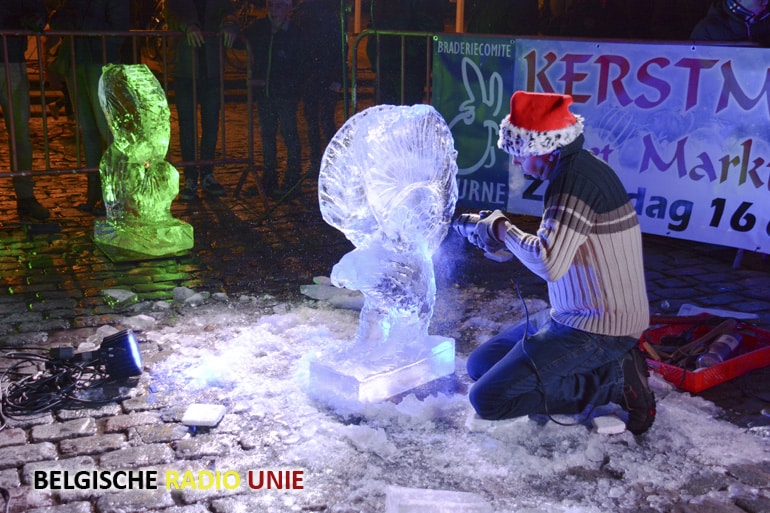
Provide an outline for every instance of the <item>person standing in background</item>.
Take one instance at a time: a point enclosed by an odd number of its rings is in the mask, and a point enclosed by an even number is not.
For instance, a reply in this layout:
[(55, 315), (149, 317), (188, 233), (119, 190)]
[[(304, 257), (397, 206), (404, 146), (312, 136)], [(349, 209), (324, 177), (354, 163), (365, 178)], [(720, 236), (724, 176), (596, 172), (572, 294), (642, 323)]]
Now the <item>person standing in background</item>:
[[(301, 37), (290, 18), (293, 0), (267, 0), (268, 15), (257, 20), (243, 31), (251, 49), (252, 83), (256, 90), (257, 112), (260, 124), (263, 161), (263, 187), (268, 194), (284, 195), (294, 188), (300, 179), (301, 169), (301, 146), (297, 124), (297, 114), (303, 74)], [(280, 189), (278, 189), (277, 160), (277, 132), (279, 128), (287, 151), (287, 168)]]
[(754, 43), (763, 47), (770, 47), (770, 11), (768, 11), (768, 0), (715, 0), (709, 8), (706, 16), (697, 23), (691, 32), (691, 39), (697, 41), (734, 42)]
[[(183, 32), (184, 36), (176, 46), (176, 60), (173, 72), (173, 86), (177, 111), (181, 155), (184, 162), (184, 185), (179, 195), (179, 200), (187, 202), (197, 198), (199, 180), (203, 191), (213, 196), (222, 196), (226, 192), (214, 176), (212, 163), (206, 163), (196, 166), (196, 147), (200, 161), (210, 161), (215, 158), (221, 105), (221, 79), (220, 36), (225, 49), (232, 48), (239, 29), (234, 13), (233, 3), (229, 0), (166, 0), (165, 5), (168, 16), (170, 30)], [(197, 129), (197, 105), (200, 105), (200, 130)], [(200, 137), (196, 141), (196, 131)]]
[(337, 128), (335, 117), (336, 109), (342, 89), (346, 55), (344, 42), (346, 38), (342, 25), (339, 0), (302, 0), (291, 15), (301, 39), (304, 60), (302, 64), (303, 73), (302, 102), (304, 118), (307, 127), (310, 156), (310, 170), (307, 174), (318, 173), (323, 152), (326, 146), (336, 132)]
[[(57, 58), (69, 61), (59, 65), (66, 70), (74, 66), (74, 73), (67, 71), (65, 78), (81, 131), (85, 163), (88, 168), (98, 168), (103, 154), (110, 141), (111, 135), (99, 101), (98, 86), (103, 66), (108, 63), (121, 64), (121, 47), (125, 38), (117, 36), (113, 37), (75, 36), (74, 49), (68, 37), (63, 38)], [(130, 23), (130, 5), (124, 0), (64, 0), (51, 18), (50, 24), (51, 30), (74, 30), (86, 32), (101, 31), (128, 31)], [(86, 202), (78, 207), (82, 211), (97, 214), (103, 214), (101, 182), (99, 172), (89, 172)]]
[[(10, 161), (9, 166), (12, 171), (31, 171), (33, 154), (29, 128), (30, 110), (30, 87), (25, 57), (28, 41), (27, 37), (8, 37), (0, 54), (0, 102), (9, 139)], [(0, 30), (26, 30), (43, 31), (47, 18), (46, 6), (39, 0), (0, 0)], [(34, 179), (29, 175), (12, 177), (12, 182), (16, 193), (17, 211), (20, 218), (28, 217), (39, 220), (46, 220), (50, 215), (49, 211), (39, 203), (34, 194)]]

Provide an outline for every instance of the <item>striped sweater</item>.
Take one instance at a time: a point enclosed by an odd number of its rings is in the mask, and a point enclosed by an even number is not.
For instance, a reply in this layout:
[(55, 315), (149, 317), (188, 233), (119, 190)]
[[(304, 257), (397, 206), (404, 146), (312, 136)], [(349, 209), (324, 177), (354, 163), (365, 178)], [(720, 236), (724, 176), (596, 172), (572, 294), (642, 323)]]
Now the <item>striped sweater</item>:
[(551, 174), (544, 200), (544, 212), (536, 235), (524, 232), (514, 225), (508, 229), (504, 241), (506, 245), (526, 267), (547, 281), (553, 318), (558, 322), (580, 330), (604, 335), (637, 336), (649, 326), (649, 308), (644, 274), (641, 233), (637, 217), (620, 180), (608, 165), (583, 148), (583, 135), (561, 150), (559, 162)]

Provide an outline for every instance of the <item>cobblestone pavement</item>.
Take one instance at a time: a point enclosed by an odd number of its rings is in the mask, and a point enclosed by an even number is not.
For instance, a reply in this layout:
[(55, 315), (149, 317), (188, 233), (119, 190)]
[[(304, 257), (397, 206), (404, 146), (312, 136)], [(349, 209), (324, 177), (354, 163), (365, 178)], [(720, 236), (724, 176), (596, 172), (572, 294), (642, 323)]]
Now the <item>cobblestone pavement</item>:
[[(248, 191), (254, 182), (250, 175), (240, 196), (234, 197), (244, 167), (223, 165), (216, 173), (229, 192), (225, 197), (173, 205), (172, 214), (194, 225), (195, 248), (182, 255), (138, 262), (113, 262), (92, 242), (93, 218), (75, 208), (85, 194), (85, 177), (77, 174), (38, 177), (38, 199), (53, 212), (49, 222), (30, 226), (18, 223), (14, 201), (5, 195), (0, 204), (0, 351), (23, 351), (76, 343), (94, 335), (101, 325), (118, 325), (128, 313), (151, 312), (162, 324), (179, 310), (156, 310), (158, 302), (173, 304), (175, 288), (186, 287), (213, 297), (220, 292), (231, 298), (259, 295), (274, 297), (276, 302), (298, 300), (299, 286), (328, 271), (351, 247), (341, 234), (321, 220), (312, 178), (302, 186), (302, 193), (288, 201), (267, 204)], [(11, 512), (69, 513), (165, 510), (169, 513), (228, 512), (230, 506), (205, 502), (176, 506), (172, 496), (119, 495), (109, 499), (63, 498), (29, 487), (29, 475), (38, 463), (59, 459), (78, 464), (113, 468), (195, 459), (203, 449), (169, 443), (180, 438), (181, 424), (165, 418), (144, 400), (131, 399), (90, 410), (62, 410), (26, 420), (12, 420), (0, 434), (0, 486), (11, 489)], [(654, 313), (675, 314), (683, 303), (759, 314), (758, 326), (770, 330), (770, 262), (758, 254), (747, 253), (739, 270), (731, 267), (736, 250), (645, 235), (645, 260), (650, 302)], [(723, 408), (723, 418), (743, 427), (767, 424), (769, 419), (759, 412), (768, 408), (770, 369), (763, 368), (699, 394)], [(474, 286), (491, 291), (511, 286), (510, 271), (483, 259), (455, 262), (464, 286)], [(770, 467), (757, 465), (734, 477), (734, 482), (763, 490), (760, 498), (736, 506), (731, 511), (770, 512)], [(136, 293), (139, 303), (129, 306), (109, 305), (103, 295), (105, 289), (125, 289)], [(525, 296), (545, 298), (545, 288), (537, 278), (522, 276), (522, 291)], [(53, 156), (64, 160), (71, 135), (64, 126), (54, 141)], [(725, 511), (704, 506), (689, 511)], [(9, 179), (3, 177), (4, 188), (10, 189)]]

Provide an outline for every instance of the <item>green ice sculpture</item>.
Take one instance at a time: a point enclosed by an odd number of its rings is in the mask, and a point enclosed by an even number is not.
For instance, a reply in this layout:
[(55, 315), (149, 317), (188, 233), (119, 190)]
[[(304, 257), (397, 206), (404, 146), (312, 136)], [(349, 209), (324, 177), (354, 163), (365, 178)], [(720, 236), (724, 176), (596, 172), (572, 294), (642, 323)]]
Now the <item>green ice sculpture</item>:
[(165, 94), (159, 82), (145, 64), (103, 66), (99, 87), (99, 99), (114, 139), (103, 155), (100, 164), (100, 174), (107, 217), (96, 221), (94, 231), (96, 243), (112, 256), (121, 255), (126, 258), (156, 257), (178, 253), (193, 248), (193, 229), (191, 225), (172, 216), (170, 207), (179, 190), (179, 172), (165, 159), (170, 141), (170, 112)]

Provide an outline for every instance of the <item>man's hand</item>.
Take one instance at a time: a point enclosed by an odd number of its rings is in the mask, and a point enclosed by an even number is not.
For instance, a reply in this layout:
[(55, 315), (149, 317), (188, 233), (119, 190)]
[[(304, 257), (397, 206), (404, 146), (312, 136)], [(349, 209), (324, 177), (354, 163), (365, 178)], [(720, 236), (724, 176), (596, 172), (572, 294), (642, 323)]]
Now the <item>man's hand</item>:
[(188, 25), (185, 31), (187, 43), (192, 47), (196, 47), (195, 48), (203, 46), (205, 39), (199, 26), (197, 25)]
[(223, 41), (225, 48), (231, 49), (234, 45), (237, 35), (235, 31), (231, 29), (227, 28), (222, 30)]
[(487, 252), (492, 253), (505, 248), (505, 245), (498, 236), (500, 230), (504, 233), (505, 229), (500, 227), (498, 223), (503, 223), (503, 228), (509, 222), (501, 210), (495, 210), (487, 216), (481, 219), (477, 224), (474, 232), (469, 235), (468, 240), (473, 244)]

